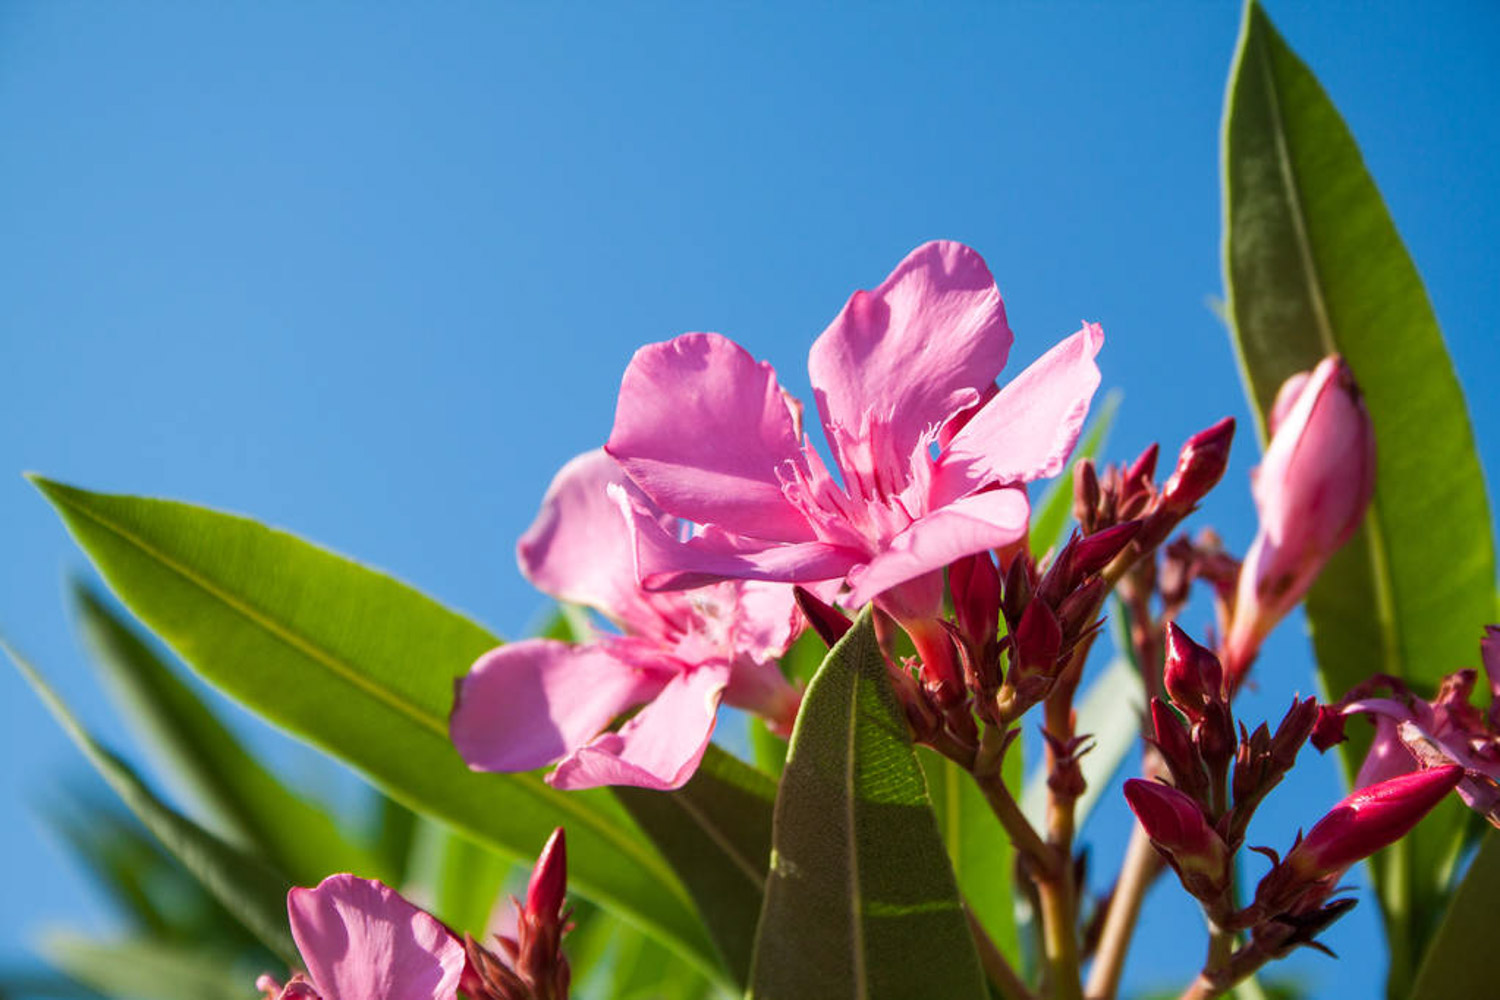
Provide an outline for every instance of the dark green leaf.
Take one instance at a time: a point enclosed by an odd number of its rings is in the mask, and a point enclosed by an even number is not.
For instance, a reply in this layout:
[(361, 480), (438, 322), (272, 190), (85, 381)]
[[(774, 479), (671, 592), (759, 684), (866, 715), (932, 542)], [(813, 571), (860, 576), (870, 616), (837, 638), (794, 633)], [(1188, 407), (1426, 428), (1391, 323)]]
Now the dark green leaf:
[(689, 889), (733, 979), (741, 987), (747, 981), (771, 848), (772, 815), (777, 786), (769, 777), (710, 744), (694, 777), (682, 788), (669, 794), (627, 787), (616, 788), (617, 796), (673, 867)]
[(1497, 907), (1500, 902), (1500, 832), (1491, 829), (1484, 836), (1474, 860), (1453, 895), (1444, 916), (1425, 953), (1410, 996), (1411, 1000), (1444, 1000), (1492, 995), (1497, 977), (1489, 950), (1494, 944)]
[(225, 842), (165, 805), (123, 760), (96, 742), (80, 725), (75, 717), (30, 665), (2, 641), (1, 645), (76, 745), (147, 829), (203, 883), (204, 887), (252, 933), (288, 963), (296, 961), (296, 951), (287, 928), (285, 897), (292, 883), (286, 876), (258, 859)]
[(828, 656), (809, 687), (797, 721), (775, 809), (772, 862), (752, 967), (750, 996), (766, 1000), (939, 997), (956, 1000), (988, 996), (949, 862), (902, 713), (892, 693), (868, 608)]
[(312, 886), (334, 872), (349, 872), (394, 882), (397, 874), (383, 868), (374, 853), (348, 839), (330, 815), (290, 790), (252, 756), (206, 704), (164, 664), (141, 637), (86, 585), (76, 584), (73, 591), (80, 623), (100, 668), (119, 695), (130, 717), (138, 722), (174, 771), (233, 837), (260, 853), (299, 884)]
[(488, 847), (530, 863), (556, 825), (568, 828), (570, 877), (574, 888), (623, 910), (711, 968), (714, 950), (673, 872), (607, 792), (559, 792), (534, 775), (478, 774), (467, 769), (448, 740), (447, 723), (454, 679), (499, 641), (475, 624), (395, 580), (293, 537), (243, 518), (167, 501), (97, 494), (39, 479), (35, 480), (123, 602), (211, 683), (279, 726), (356, 766), (399, 801), (437, 818)]
[[(1335, 351), (1344, 354), (1362, 388), (1377, 434), (1378, 469), (1375, 499), (1360, 533), (1329, 564), (1307, 600), (1322, 684), (1334, 696), (1378, 670), (1404, 677), (1419, 689), (1431, 690), (1443, 675), (1473, 660), (1480, 626), (1494, 615), (1493, 541), (1485, 489), (1464, 401), (1425, 290), (1345, 123), (1309, 69), (1284, 43), (1258, 4), (1249, 4), (1232, 75), (1224, 131), (1229, 310), (1244, 375), (1264, 438), (1266, 415), (1283, 380)], [(1462, 825), (1450, 810), (1429, 818), (1400, 849), (1386, 853), (1374, 867), (1392, 951), (1391, 989), (1401, 996), (1424, 946), (1425, 930), (1441, 907)], [(1342, 748), (1346, 772), (1353, 773), (1369, 742), (1363, 733)]]
[(1117, 389), (1108, 391), (1096, 410), (1066, 470), (1055, 479), (1033, 511), (1029, 542), (1032, 553), (1039, 558), (1062, 542), (1072, 517), (1073, 495), (1073, 463), (1086, 458), (1096, 458), (1101, 454), (1123, 395)]

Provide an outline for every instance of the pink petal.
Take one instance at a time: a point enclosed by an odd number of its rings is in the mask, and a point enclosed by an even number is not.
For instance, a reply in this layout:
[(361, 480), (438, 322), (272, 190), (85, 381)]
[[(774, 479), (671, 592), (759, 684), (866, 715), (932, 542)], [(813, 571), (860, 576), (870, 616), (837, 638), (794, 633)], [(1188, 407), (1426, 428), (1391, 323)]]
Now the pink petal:
[(1268, 429), (1272, 436), (1294, 406), (1306, 387), (1311, 376), (1311, 371), (1305, 371), (1293, 375), (1287, 378), (1278, 391), (1268, 418)]
[[(656, 635), (662, 626), (649, 600), (642, 595), (636, 579), (631, 535), (623, 514), (607, 492), (612, 484), (618, 489), (629, 489), (629, 481), (620, 465), (600, 449), (574, 457), (556, 474), (543, 499), (539, 514), (517, 544), (517, 558), (522, 573), (539, 589), (560, 600), (592, 607), (637, 633)], [(641, 495), (642, 510), (650, 510), (649, 502)]]
[(450, 735), (458, 752), (474, 770), (512, 772), (531, 770), (559, 760), (594, 737), (621, 713), (652, 698), (669, 679), (673, 668), (649, 669), (650, 658), (631, 654), (656, 648), (649, 641), (613, 640), (586, 646), (575, 646), (551, 640), (535, 639), (504, 645), (482, 656), (459, 684), (450, 722)]
[(616, 732), (605, 733), (564, 760), (546, 780), (555, 787), (572, 790), (608, 785), (628, 785), (663, 790), (679, 788), (693, 775), (712, 735), (717, 711), (730, 671), (726, 664), (704, 664), (671, 680), (655, 699)]
[(756, 579), (790, 583), (805, 583), (841, 579), (850, 568), (865, 558), (864, 554), (845, 547), (814, 541), (782, 543), (732, 536), (713, 527), (684, 542), (669, 534), (646, 512), (635, 508), (630, 523), (635, 545), (636, 571), (642, 586), (649, 590), (675, 590), (696, 588), (727, 579)]
[(1100, 382), (1100, 373), (1094, 359), (1103, 343), (1102, 327), (1087, 323), (1081, 330), (1059, 343), (1011, 381), (956, 434), (938, 460), (932, 488), (935, 506), (993, 483), (1010, 484), (1055, 476), (1062, 472), (1083, 425), (1093, 395)]
[(342, 874), (329, 877), (314, 889), (294, 888), (287, 894), (291, 931), (314, 984), (324, 1000), (454, 1000), (464, 964), (464, 949), (440, 923), (379, 882)]
[(631, 478), (664, 510), (700, 524), (717, 523), (739, 533), (787, 541), (808, 541), (814, 536), (804, 517), (784, 498), (776, 469), (782, 462), (802, 463), (802, 452), (789, 409), (770, 365), (756, 362), (745, 350), (717, 333), (692, 333), (638, 349), (624, 375), (613, 429), (606, 450), (624, 465)]
[(766, 661), (781, 656), (803, 628), (804, 621), (797, 607), (792, 585), (755, 581), (731, 583), (737, 600), (733, 622), (735, 651), (755, 661)]
[(847, 607), (857, 608), (893, 586), (946, 566), (960, 557), (1013, 542), (1026, 535), (1030, 505), (1020, 489), (1005, 488), (976, 494), (959, 500), (923, 516), (894, 538), (883, 552), (849, 574), (851, 590), (844, 602)]
[[(1013, 338), (995, 282), (983, 259), (973, 250), (956, 242), (931, 242), (918, 247), (873, 291), (857, 291), (811, 349), (808, 367), (819, 411), (831, 444), (838, 448), (832, 425), (857, 434), (867, 416), (890, 421), (894, 452), (904, 458), (913, 454), (926, 434), (978, 399), (991, 386), (1004, 365)], [(905, 477), (907, 469), (892, 470)]]

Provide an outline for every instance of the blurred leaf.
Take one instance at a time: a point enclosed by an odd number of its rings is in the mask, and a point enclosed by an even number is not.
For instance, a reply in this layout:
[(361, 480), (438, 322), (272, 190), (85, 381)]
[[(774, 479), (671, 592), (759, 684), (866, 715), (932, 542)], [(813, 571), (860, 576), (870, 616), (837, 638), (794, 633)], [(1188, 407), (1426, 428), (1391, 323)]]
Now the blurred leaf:
[(694, 776), (681, 789), (668, 793), (625, 787), (616, 789), (617, 796), (660, 850), (689, 889), (735, 983), (741, 987), (747, 981), (771, 849), (772, 816), (777, 784), (764, 774), (710, 744)]
[(100, 669), (112, 683), (126, 709), (194, 794), (228, 829), (232, 836), (255, 850), (302, 885), (313, 885), (334, 872), (349, 872), (394, 882), (397, 874), (383, 867), (378, 856), (347, 838), (329, 814), (288, 789), (277, 777), (259, 763), (201, 699), (151, 650), (142, 637), (85, 584), (72, 587), (79, 620)]
[(36, 672), (7, 644), (0, 644), (72, 740), (142, 823), (201, 881), (205, 888), (251, 932), (290, 965), (298, 955), (287, 928), (285, 901), (291, 881), (266, 863), (221, 840), (161, 802), (124, 761), (95, 741), (82, 727), (66, 706)]
[(570, 875), (577, 890), (627, 912), (711, 968), (714, 953), (684, 889), (608, 792), (559, 792), (533, 774), (503, 775), (470, 772), (450, 744), (446, 727), (454, 679), (499, 641), (474, 623), (387, 576), (250, 520), (175, 502), (93, 493), (36, 478), (37, 483), (123, 602), (210, 682), (269, 720), (359, 768), (395, 798), (469, 835), (478, 842), (529, 863), (557, 825), (568, 826)]
[[(1125, 656), (1115, 658), (1086, 690), (1077, 706), (1076, 733), (1093, 737), (1094, 747), (1079, 760), (1087, 786), (1075, 809), (1075, 823), (1081, 827), (1127, 756), (1139, 743), (1145, 706), (1144, 687), (1136, 667)], [(1027, 778), (1021, 808), (1033, 825), (1044, 829), (1047, 793), (1045, 767), (1039, 764)]]
[(497, 905), (510, 905), (504, 894), (504, 886), (508, 876), (516, 867), (515, 863), (457, 833), (444, 830), (438, 863), (432, 912), (457, 931), (470, 933), (481, 940), (486, 934)]
[(38, 997), (56, 997), (71, 1000), (78, 998), (95, 998), (101, 996), (97, 992), (55, 971), (6, 966), (0, 969), (0, 1000), (31, 1000)]
[(1094, 414), (1065, 471), (1055, 479), (1033, 511), (1029, 543), (1031, 551), (1038, 559), (1061, 544), (1072, 519), (1073, 495), (1073, 468), (1077, 461), (1087, 458), (1096, 459), (1102, 452), (1117, 413), (1122, 395), (1120, 390), (1114, 389), (1107, 392)]
[(77, 860), (84, 865), (96, 883), (134, 930), (157, 939), (171, 937), (174, 922), (154, 897), (152, 889), (166, 863), (165, 856), (157, 845), (102, 803), (91, 803), (86, 816), (76, 815), (70, 810), (53, 807), (43, 813), (44, 822), (67, 846)]
[(1497, 974), (1488, 948), (1494, 947), (1497, 907), (1500, 902), (1500, 832), (1490, 829), (1481, 841), (1478, 852), (1452, 897), (1444, 917), (1425, 954), (1409, 1000), (1446, 1000), (1494, 995)]
[[(969, 774), (955, 763), (925, 747), (917, 747), (917, 756), (924, 774), (938, 827), (962, 896), (1002, 954), (1014, 958), (1020, 954), (1020, 942), (1015, 912), (1014, 851), (988, 804)], [(1018, 741), (1009, 748), (1003, 766), (1006, 783), (1014, 792), (1020, 789), (1023, 756)]]
[(704, 1000), (727, 995), (716, 990), (712, 982), (649, 936), (605, 913), (596, 911), (592, 918), (564, 941), (574, 972), (573, 1000)]
[(248, 979), (237, 970), (232, 953), (218, 953), (200, 946), (139, 940), (105, 943), (68, 932), (48, 936), (43, 943), (43, 953), (71, 978), (107, 996), (124, 1000), (246, 1000), (254, 995), (254, 972), (247, 972)]
[[(1285, 44), (1257, 3), (1249, 4), (1231, 78), (1224, 131), (1227, 275), (1234, 334), (1244, 376), (1264, 438), (1266, 415), (1283, 380), (1336, 350), (1345, 357), (1359, 381), (1378, 436), (1376, 496), (1360, 533), (1330, 562), (1306, 602), (1322, 683), (1335, 697), (1374, 672), (1395, 674), (1430, 692), (1442, 676), (1473, 660), (1480, 626), (1494, 615), (1494, 555), (1487, 499), (1466, 407), (1427, 295), (1350, 132), (1310, 70)], [(1447, 809), (1432, 816), (1398, 850), (1385, 852), (1373, 867), (1392, 950), (1391, 995), (1404, 995), (1444, 897), (1463, 823)], [(1364, 733), (1343, 747), (1346, 775), (1356, 769), (1369, 740)]]
[(762, 717), (746, 713), (749, 743), (753, 759), (757, 767), (775, 779), (779, 779), (784, 770), (788, 744), (787, 740), (772, 733)]
[(820, 668), (829, 649), (815, 631), (809, 627), (796, 639), (781, 660), (782, 672), (794, 682), (808, 683)]
[(758, 933), (748, 995), (769, 1000), (940, 997), (950, 1000), (988, 997), (955, 882), (908, 733), (905, 717), (890, 689), (868, 607), (832, 651), (810, 685), (797, 720), (775, 810), (772, 862)]
[(393, 885), (405, 883), (419, 817), (411, 809), (377, 789), (372, 788), (374, 817), (371, 823), (376, 853), (380, 859), (380, 869), (393, 873)]

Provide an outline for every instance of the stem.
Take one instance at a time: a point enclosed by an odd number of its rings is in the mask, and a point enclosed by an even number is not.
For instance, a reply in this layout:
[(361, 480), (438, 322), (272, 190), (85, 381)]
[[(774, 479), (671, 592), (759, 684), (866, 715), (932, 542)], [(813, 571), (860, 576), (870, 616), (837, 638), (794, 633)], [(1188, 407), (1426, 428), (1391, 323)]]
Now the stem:
[[(998, 755), (986, 754), (982, 748), (980, 758), (985, 762), (984, 766), (977, 765), (971, 774), (1015, 848), (1028, 858), (1042, 874), (1051, 874), (1058, 868), (1054, 854), (1025, 816), (1004, 782)], [(991, 745), (997, 730), (991, 727), (986, 729), (984, 741), (985, 746)]]
[(999, 950), (972, 911), (966, 901), (963, 907), (983, 969), (990, 982), (1005, 1000), (1036, 1000), (1035, 996), (1021, 979), (1004, 955)]
[(1043, 922), (1043, 943), (1047, 969), (1046, 980), (1052, 1000), (1082, 1000), (1076, 910), (1076, 891), (1073, 881), (1071, 864), (1064, 863), (1056, 878), (1038, 878), (1037, 886), (1040, 898)]
[(1094, 962), (1090, 972), (1087, 989), (1088, 1000), (1112, 1000), (1118, 989), (1124, 965), (1146, 892), (1165, 867), (1142, 827), (1137, 823), (1134, 827), (1114, 892), (1111, 897)]

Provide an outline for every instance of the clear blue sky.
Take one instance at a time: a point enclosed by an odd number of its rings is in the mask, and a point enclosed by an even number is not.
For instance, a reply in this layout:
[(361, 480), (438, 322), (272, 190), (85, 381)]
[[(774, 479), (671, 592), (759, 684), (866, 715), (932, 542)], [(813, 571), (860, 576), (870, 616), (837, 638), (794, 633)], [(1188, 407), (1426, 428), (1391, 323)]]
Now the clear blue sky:
[[(20, 472), (28, 468), (93, 488), (170, 496), (248, 513), (389, 570), (512, 635), (544, 606), (515, 573), (512, 548), (554, 468), (607, 434), (619, 375), (635, 346), (689, 329), (720, 329), (775, 363), (790, 388), (804, 390), (806, 348), (853, 288), (873, 285), (915, 244), (935, 236), (966, 240), (986, 255), (1005, 295), (1022, 363), (1088, 318), (1105, 325), (1104, 381), (1125, 391), (1114, 457), (1160, 437), (1168, 448), (1225, 413), (1246, 413), (1226, 334), (1207, 303), (1222, 293), (1217, 148), (1222, 92), (1240, 13), (1234, 3), (990, 4), (112, 4), (13, 1), (0, 6), (0, 624), (106, 736), (123, 738), (72, 637), (60, 580), (85, 563)], [(1500, 7), (1472, 4), (1271, 4), (1271, 14), (1346, 114), (1426, 280), (1470, 400), (1487, 468), (1500, 468), (1496, 405), (1484, 374), (1500, 366), (1491, 310), (1497, 270)], [(83, 765), (12, 670), (0, 668), (0, 837), (8, 878), (0, 900), (0, 965), (21, 960), (27, 935), (43, 925), (104, 926), (82, 876), (46, 838), (30, 807)], [(1142, 932), (1156, 947), (1129, 967), (1131, 985), (1181, 983), (1201, 956), (1194, 915), (1157, 894)], [(1299, 959), (1293, 967), (1334, 995), (1374, 995), (1372, 900), (1329, 938), (1351, 960)], [(1246, 714), (1282, 709), (1292, 688), (1311, 689), (1300, 625), (1288, 623)], [(1336, 797), (1331, 762), (1311, 761), (1261, 835), (1280, 844)], [(1255, 458), (1248, 433), (1208, 515), (1239, 548), (1253, 531), (1245, 477)], [(1119, 838), (1104, 838), (1094, 865), (1112, 866)], [(316, 767), (305, 778), (320, 788), (336, 779)]]

